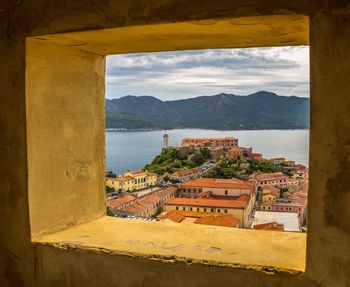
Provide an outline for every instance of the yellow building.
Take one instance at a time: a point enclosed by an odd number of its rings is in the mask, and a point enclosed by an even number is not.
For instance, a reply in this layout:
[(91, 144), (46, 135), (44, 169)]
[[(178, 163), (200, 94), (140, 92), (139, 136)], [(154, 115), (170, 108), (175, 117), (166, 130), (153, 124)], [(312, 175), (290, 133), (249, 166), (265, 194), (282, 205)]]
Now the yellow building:
[(134, 189), (137, 190), (143, 189), (146, 188), (153, 186), (155, 186), (157, 182), (157, 175), (154, 173), (147, 172), (145, 171), (140, 170), (136, 171), (130, 171), (128, 172), (123, 174), (124, 177), (132, 177), (134, 180)]
[(106, 178), (106, 185), (111, 188), (114, 188), (115, 191), (122, 191), (124, 192), (129, 191), (133, 191), (134, 189), (134, 178), (127, 176), (126, 177), (108, 178)]
[(263, 194), (262, 197), (262, 202), (275, 202), (276, 200), (276, 195), (275, 195), (271, 193), (266, 193), (268, 194)]
[(197, 213), (199, 214), (204, 213), (208, 213), (208, 215), (223, 214), (229, 214), (233, 216), (239, 220), (238, 227), (247, 227), (249, 222), (250, 215), (254, 204), (251, 196), (244, 194), (234, 200), (230, 199), (195, 198), (173, 198), (167, 201), (164, 206), (164, 211), (177, 211), (184, 212), (182, 211)]
[(111, 188), (114, 188), (115, 191), (124, 191), (122, 192), (144, 189), (150, 187), (155, 186), (157, 182), (157, 176), (155, 173), (145, 172), (141, 170), (137, 171), (130, 171), (124, 174), (120, 177), (114, 178), (106, 178), (106, 185)]

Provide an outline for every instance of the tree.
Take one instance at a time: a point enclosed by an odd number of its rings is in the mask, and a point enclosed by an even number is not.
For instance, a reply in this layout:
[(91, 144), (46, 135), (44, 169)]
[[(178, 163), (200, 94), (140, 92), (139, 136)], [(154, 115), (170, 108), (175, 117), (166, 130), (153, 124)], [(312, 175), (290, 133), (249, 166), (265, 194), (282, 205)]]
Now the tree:
[(112, 187), (110, 187), (106, 185), (106, 191), (107, 193), (112, 192), (114, 192), (116, 190)]
[(110, 177), (114, 178), (118, 176), (113, 172), (111, 171), (107, 171), (106, 173), (106, 177)]
[(107, 216), (113, 216), (114, 215), (110, 208), (108, 207), (107, 206), (107, 211), (106, 212)]
[(210, 159), (211, 157), (211, 152), (208, 148), (204, 148), (200, 150), (200, 151), (202, 155), (205, 159)]
[(193, 163), (197, 166), (201, 166), (200, 165), (204, 164), (205, 160), (202, 154), (201, 153), (197, 153), (191, 158), (193, 159), (191, 159)]
[(280, 195), (280, 198), (283, 198), (284, 197), (284, 193), (288, 191), (288, 188), (283, 187), (281, 188), (280, 189), (280, 193), (279, 191)]

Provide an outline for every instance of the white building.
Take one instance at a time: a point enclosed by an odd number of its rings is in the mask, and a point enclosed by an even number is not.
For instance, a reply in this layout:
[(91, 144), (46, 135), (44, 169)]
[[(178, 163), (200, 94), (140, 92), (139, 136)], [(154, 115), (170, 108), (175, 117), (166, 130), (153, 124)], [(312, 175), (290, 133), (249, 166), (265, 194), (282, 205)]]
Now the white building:
[(256, 211), (252, 225), (251, 229), (252, 228), (256, 225), (271, 223), (274, 223), (283, 224), (284, 230), (284, 231), (299, 232), (301, 231), (301, 229), (299, 217), (298, 213), (286, 212), (282, 212), (260, 211)]

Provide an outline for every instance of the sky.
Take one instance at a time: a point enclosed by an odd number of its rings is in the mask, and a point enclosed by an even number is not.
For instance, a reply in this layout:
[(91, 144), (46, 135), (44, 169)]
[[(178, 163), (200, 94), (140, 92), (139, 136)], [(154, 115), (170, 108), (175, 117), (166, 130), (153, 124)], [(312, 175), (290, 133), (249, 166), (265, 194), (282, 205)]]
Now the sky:
[(221, 93), (226, 93), (238, 95), (248, 95), (262, 90), (269, 91), (285, 96), (309, 97), (309, 46), (295, 46), (292, 47), (250, 48), (242, 49), (217, 49), (193, 50), (169, 52), (114, 55), (107, 57), (106, 74), (106, 95), (108, 99), (118, 98), (128, 95), (142, 96), (144, 95), (153, 96), (162, 100), (173, 100), (189, 98), (206, 95), (213, 95)]

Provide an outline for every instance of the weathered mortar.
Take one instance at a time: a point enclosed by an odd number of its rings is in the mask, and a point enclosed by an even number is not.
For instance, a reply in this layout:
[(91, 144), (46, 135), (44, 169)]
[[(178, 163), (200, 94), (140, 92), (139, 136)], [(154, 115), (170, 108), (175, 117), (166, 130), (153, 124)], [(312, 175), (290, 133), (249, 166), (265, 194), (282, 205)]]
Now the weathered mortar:
[[(348, 116), (350, 103), (349, 14), (349, 0), (327, 1), (281, 0), (191, 1), (180, 0), (158, 1), (87, 1), (39, 1), (30, 0), (26, 1), (1, 1), (0, 6), (0, 89), (0, 159), (0, 217), (2, 221), (0, 227), (0, 286), (94, 286), (98, 285), (111, 286), (199, 286), (241, 285), (248, 286), (350, 286), (350, 235), (348, 222), (350, 201), (346, 180), (348, 176), (349, 131), (350, 123)], [(270, 275), (261, 272), (178, 263), (171, 263), (90, 252), (58, 249), (46, 246), (32, 246), (29, 221), (25, 92), (25, 37), (84, 30), (108, 28), (155, 23), (165, 23), (247, 16), (285, 14), (311, 15), (311, 100), (310, 195), (307, 269), (305, 275), (291, 276), (286, 274)]]

